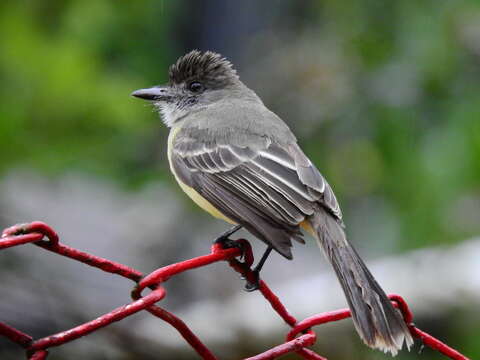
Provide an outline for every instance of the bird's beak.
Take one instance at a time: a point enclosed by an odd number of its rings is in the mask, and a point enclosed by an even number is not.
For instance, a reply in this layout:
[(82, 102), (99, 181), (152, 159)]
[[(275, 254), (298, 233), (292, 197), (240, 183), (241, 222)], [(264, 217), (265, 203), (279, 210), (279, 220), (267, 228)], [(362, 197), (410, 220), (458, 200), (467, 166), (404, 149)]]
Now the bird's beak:
[(131, 93), (131, 97), (132, 96), (146, 100), (153, 101), (165, 101), (169, 100), (172, 96), (171, 89), (169, 86), (155, 86), (155, 87), (137, 90)]

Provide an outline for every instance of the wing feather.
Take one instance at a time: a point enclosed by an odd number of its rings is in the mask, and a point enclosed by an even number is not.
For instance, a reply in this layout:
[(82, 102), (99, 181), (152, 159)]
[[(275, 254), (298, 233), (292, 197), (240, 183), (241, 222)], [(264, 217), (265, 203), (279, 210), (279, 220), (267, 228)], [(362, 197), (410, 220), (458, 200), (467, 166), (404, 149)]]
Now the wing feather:
[(255, 235), (270, 245), (287, 258), (291, 258), (291, 250), (292, 240), (303, 242), (299, 226), (308, 216), (312, 215), (315, 209), (315, 203), (320, 202), (333, 214), (340, 219), (341, 215), (338, 205), (332, 191), (321, 175), (296, 144), (281, 146), (271, 141), (258, 142), (253, 147), (234, 145), (219, 140), (216, 144), (212, 141), (203, 144), (183, 134), (182, 141), (178, 144), (174, 142), (171, 161), (176, 174), (182, 182), (194, 189), (226, 216), (244, 226)]
[(329, 184), (299, 147), (297, 143), (289, 145), (289, 152), (291, 153), (297, 167), (297, 171), (300, 181), (308, 187), (311, 194), (315, 196), (320, 203), (339, 221), (342, 223), (342, 214), (337, 200)]
[(195, 178), (195, 184), (197, 184), (197, 191), (217, 208), (225, 215), (243, 226), (249, 231), (263, 241), (272, 246), (281, 254), (290, 260), (292, 257), (291, 250), (292, 240), (301, 241), (301, 234), (296, 227), (290, 227), (286, 225), (281, 226), (271, 218), (267, 216), (258, 208), (250, 204), (247, 198), (243, 197), (235, 196), (237, 190), (228, 187), (218, 178), (205, 173), (199, 173)]

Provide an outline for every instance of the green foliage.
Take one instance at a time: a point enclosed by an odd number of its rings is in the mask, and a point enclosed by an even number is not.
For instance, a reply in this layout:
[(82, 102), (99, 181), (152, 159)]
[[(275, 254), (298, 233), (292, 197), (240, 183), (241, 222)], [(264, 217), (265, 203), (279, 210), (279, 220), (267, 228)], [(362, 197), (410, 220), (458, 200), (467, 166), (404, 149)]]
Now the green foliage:
[[(3, 85), (0, 91), (0, 171), (4, 172), (14, 166), (34, 167), (51, 174), (73, 169), (92, 171), (103, 176), (110, 176), (128, 182), (152, 172), (155, 167), (144, 158), (158, 149), (151, 148), (159, 119), (150, 111), (128, 96), (133, 89), (165, 81), (165, 69), (171, 60), (171, 46), (165, 35), (171, 18), (161, 14), (166, 11), (172, 12), (171, 6), (166, 4), (163, 10), (150, 1), (140, 6), (126, 2), (89, 1), (61, 2), (8, 1), (0, 3), (0, 31), (3, 35), (0, 44), (0, 72)], [(139, 168), (139, 172), (129, 172), (133, 162)]]

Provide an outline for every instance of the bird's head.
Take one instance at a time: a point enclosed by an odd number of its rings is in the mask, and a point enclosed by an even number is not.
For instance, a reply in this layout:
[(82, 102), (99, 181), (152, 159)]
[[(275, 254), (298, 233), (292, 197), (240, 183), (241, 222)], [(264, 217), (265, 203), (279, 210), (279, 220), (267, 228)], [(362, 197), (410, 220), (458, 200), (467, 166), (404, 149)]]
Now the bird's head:
[(202, 52), (194, 50), (179, 58), (169, 69), (169, 84), (133, 91), (132, 96), (151, 101), (160, 110), (163, 119), (167, 126), (172, 126), (174, 122), (190, 112), (212, 104), (229, 96), (234, 96), (240, 92), (243, 87), (231, 63), (219, 54), (210, 51)]

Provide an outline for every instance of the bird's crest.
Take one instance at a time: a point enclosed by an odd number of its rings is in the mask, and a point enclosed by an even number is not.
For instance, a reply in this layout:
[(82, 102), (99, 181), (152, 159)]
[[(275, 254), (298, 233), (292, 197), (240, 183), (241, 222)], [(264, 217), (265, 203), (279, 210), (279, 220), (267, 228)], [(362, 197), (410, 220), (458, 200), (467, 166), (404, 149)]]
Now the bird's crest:
[(169, 78), (171, 83), (176, 84), (195, 80), (202, 81), (211, 85), (212, 86), (216, 85), (218, 86), (227, 85), (238, 78), (236, 71), (228, 60), (219, 54), (210, 51), (202, 52), (194, 50), (179, 58), (169, 69)]

